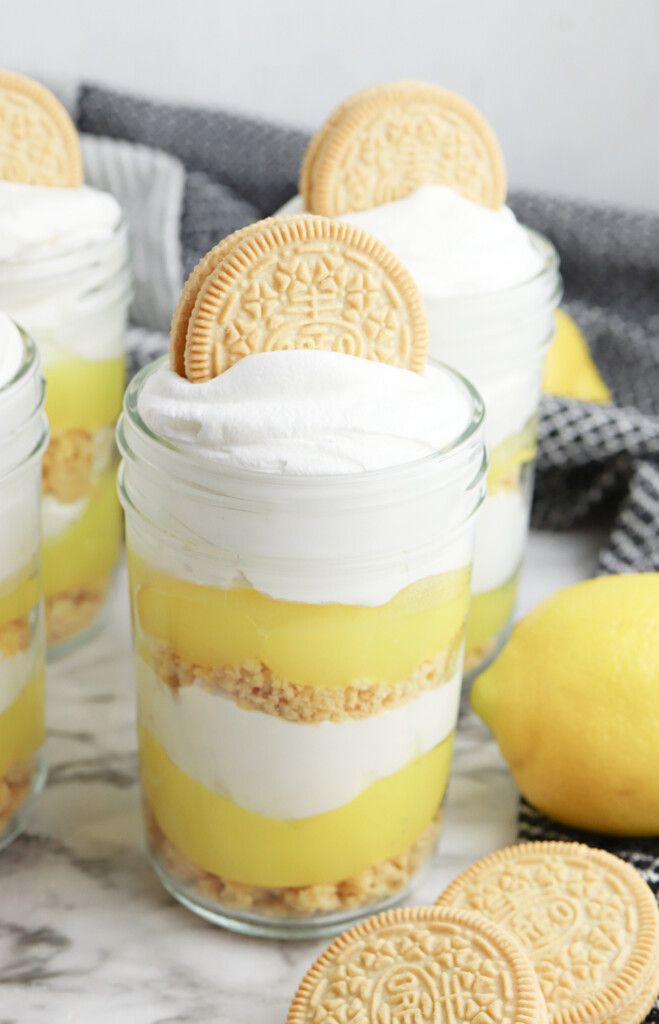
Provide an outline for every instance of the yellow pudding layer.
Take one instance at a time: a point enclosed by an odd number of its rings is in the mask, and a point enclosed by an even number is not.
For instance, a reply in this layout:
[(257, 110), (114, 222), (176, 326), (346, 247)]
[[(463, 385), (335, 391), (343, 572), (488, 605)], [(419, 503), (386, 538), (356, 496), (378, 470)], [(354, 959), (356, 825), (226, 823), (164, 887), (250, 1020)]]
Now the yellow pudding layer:
[(213, 792), (179, 769), (149, 732), (140, 730), (140, 764), (143, 789), (161, 829), (180, 852), (199, 867), (234, 882), (264, 887), (283, 887), (335, 882), (348, 878), (388, 858), (399, 856), (411, 847), (433, 820), (447, 787), (454, 734), (395, 773), (376, 782), (343, 807), (298, 821), (275, 819), (246, 810), (222, 795)]
[(470, 652), (489, 648), (505, 627), (513, 614), (518, 586), (518, 572), (500, 587), (472, 595), (467, 625), (466, 658), (468, 663)]
[(244, 586), (227, 589), (190, 583), (160, 572), (129, 552), (129, 563), (136, 614), (144, 634), (165, 644), (188, 662), (208, 667), (261, 662), (277, 675), (293, 683), (328, 688), (345, 687), (360, 679), (375, 683), (393, 683), (407, 678), (420, 664), (448, 646), (465, 622), (469, 598), (469, 570), (454, 571), (413, 583), (384, 605), (369, 607), (334, 604), (308, 604), (276, 600)]
[(40, 591), (38, 578), (33, 566), (18, 575), (0, 584), (0, 627), (27, 615), (37, 603)]
[(120, 554), (122, 531), (121, 510), (116, 492), (116, 467), (112, 466), (97, 478), (83, 514), (57, 536), (44, 542), (42, 554), (42, 564), (45, 594), (47, 598), (59, 593), (76, 589), (89, 584), (103, 581), (115, 566)]
[(493, 449), (490, 453), (490, 462), (487, 480), (488, 493), (492, 494), (516, 476), (523, 465), (533, 460), (536, 454), (536, 444), (537, 422), (535, 416), (522, 431), (511, 437), (507, 438)]
[(0, 714), (0, 779), (11, 765), (26, 758), (40, 747), (45, 737), (45, 691), (43, 666), (39, 666), (13, 703)]
[(86, 430), (92, 433), (101, 428), (114, 425), (121, 410), (125, 386), (126, 362), (124, 356), (102, 361), (96, 361), (70, 356), (45, 366), (44, 373), (47, 382), (46, 397), (46, 409), (52, 433), (56, 434), (76, 428)]

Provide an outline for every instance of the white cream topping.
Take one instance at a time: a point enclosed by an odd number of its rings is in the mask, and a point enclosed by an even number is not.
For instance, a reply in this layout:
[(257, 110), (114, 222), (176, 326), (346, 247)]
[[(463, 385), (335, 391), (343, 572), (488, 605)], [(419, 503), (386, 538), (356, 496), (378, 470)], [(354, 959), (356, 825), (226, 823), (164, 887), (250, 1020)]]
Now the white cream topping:
[(476, 527), (476, 539), (472, 577), (472, 593), (479, 594), (496, 588), (509, 581), (520, 565), (526, 541), (528, 521), (528, 505), (526, 496), (521, 490), (501, 490), (493, 495), (488, 495), (482, 507)]
[(0, 655), (0, 715), (4, 712), (14, 703), (29, 680), (34, 670), (35, 658), (35, 652), (31, 647), (10, 657)]
[(256, 354), (238, 361), (227, 371), (206, 383), (194, 384), (164, 368), (150, 376), (139, 397), (139, 411), (145, 423), (157, 434), (218, 463), (251, 470), (301, 475), (341, 474), (386, 468), (416, 460), (452, 445), (466, 428), (472, 415), (467, 394), (451, 376), (439, 369), (429, 367), (424, 375), (366, 359), (325, 351), (277, 351)]
[(74, 249), (110, 238), (121, 218), (121, 208), (113, 196), (84, 185), (79, 188), (51, 188), (1, 181), (0, 186), (0, 260), (17, 260), (34, 259), (58, 255)]
[(125, 228), (121, 225), (121, 208), (113, 196), (86, 186), (78, 188), (47, 188), (0, 181), (0, 305), (29, 333), (39, 346), (43, 366), (71, 355), (94, 360), (108, 359), (123, 353), (126, 316), (130, 292)]
[[(473, 294), (508, 288), (531, 278), (542, 269), (543, 259), (510, 208), (492, 209), (472, 202), (446, 186), (426, 185), (398, 200), (362, 211), (346, 213), (338, 219), (362, 228), (383, 242), (406, 265), (426, 299)], [(303, 211), (302, 198), (296, 197), (278, 212), (289, 214)]]
[(424, 692), (421, 696), (401, 706), (364, 719), (306, 724), (291, 722), (259, 711), (242, 709), (230, 697), (207, 690), (197, 683), (174, 692), (159, 680), (148, 664), (138, 661), (138, 704), (140, 721), (182, 771), (212, 791), (253, 812), (280, 819), (300, 819), (330, 811), (349, 803), (371, 784), (395, 772), (445, 739), (455, 729), (461, 686), (460, 672), (446, 684)]
[(6, 314), (0, 311), (0, 388), (9, 383), (16, 375), (20, 369), (25, 358), (25, 348), (20, 334), (15, 324)]
[(51, 540), (58, 536), (82, 516), (88, 504), (88, 498), (84, 497), (76, 501), (65, 503), (59, 501), (52, 494), (42, 496), (42, 533), (44, 540)]

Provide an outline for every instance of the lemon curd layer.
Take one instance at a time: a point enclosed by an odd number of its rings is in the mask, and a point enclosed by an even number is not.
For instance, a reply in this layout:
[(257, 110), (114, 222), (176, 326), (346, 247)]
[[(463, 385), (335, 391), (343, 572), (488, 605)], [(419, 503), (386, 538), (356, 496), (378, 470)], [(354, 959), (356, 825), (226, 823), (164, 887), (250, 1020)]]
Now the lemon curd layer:
[(468, 662), (470, 652), (488, 648), (496, 639), (508, 623), (513, 613), (520, 574), (515, 573), (508, 581), (499, 587), (472, 596), (467, 624), (466, 655)]
[(101, 361), (89, 360), (72, 356), (68, 356), (45, 365), (44, 372), (47, 381), (46, 400), (46, 409), (52, 433), (56, 434), (73, 429), (84, 429), (92, 433), (100, 428), (114, 425), (121, 410), (125, 385), (126, 362), (123, 356)]
[(121, 510), (116, 492), (116, 467), (112, 466), (98, 477), (82, 515), (63, 531), (50, 540), (43, 542), (42, 563), (45, 594), (47, 598), (59, 593), (77, 589), (88, 584), (102, 582), (116, 565), (120, 553), (122, 530)]
[(276, 819), (249, 811), (212, 791), (179, 769), (147, 730), (140, 729), (140, 761), (143, 790), (160, 827), (177, 849), (197, 866), (234, 882), (263, 887), (301, 886), (340, 881), (408, 850), (428, 827), (437, 812), (447, 786), (454, 734), (392, 775), (373, 783), (352, 801), (332, 811), (299, 820)]
[(29, 614), (39, 599), (39, 581), (34, 567), (30, 566), (17, 576), (0, 583), (0, 628), (10, 622), (20, 619)]
[(40, 747), (45, 738), (45, 692), (43, 666), (36, 668), (26, 684), (21, 689), (18, 695), (8, 707), (0, 713), (0, 779), (10, 766), (26, 758)]
[(148, 637), (163, 642), (187, 662), (209, 667), (261, 662), (276, 675), (295, 684), (331, 688), (346, 687), (358, 679), (376, 683), (391, 683), (408, 678), (422, 663), (448, 646), (464, 625), (469, 599), (469, 574), (467, 569), (449, 572), (411, 584), (385, 604), (374, 607), (333, 604), (307, 604), (274, 599), (247, 587), (221, 588), (191, 583), (160, 572), (129, 552), (129, 562), (136, 614), (142, 631)]

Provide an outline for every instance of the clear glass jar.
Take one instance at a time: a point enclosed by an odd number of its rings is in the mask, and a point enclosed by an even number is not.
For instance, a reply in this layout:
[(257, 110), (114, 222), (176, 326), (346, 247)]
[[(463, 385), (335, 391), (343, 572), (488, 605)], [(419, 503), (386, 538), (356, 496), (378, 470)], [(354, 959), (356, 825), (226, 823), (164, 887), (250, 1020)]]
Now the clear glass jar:
[[(45, 731), (44, 651), (45, 641), (39, 570), (40, 526), (40, 466), (47, 439), (47, 426), (44, 411), (44, 389), (35, 346), (21, 333), (24, 352), (22, 366), (13, 378), (0, 388), (0, 850), (8, 845), (23, 828), (31, 802), (43, 785), (46, 771), (43, 749)], [(0, 314), (2, 329), (10, 322)]]
[(534, 277), (515, 287), (494, 292), (425, 300), (429, 326), (431, 355), (456, 368), (477, 387), (485, 403), (485, 437), (489, 456), (488, 493), (478, 522), (472, 580), (472, 602), (468, 626), (464, 673), (471, 679), (500, 651), (510, 630), (527, 533), (533, 483), (537, 425), (545, 356), (555, 332), (555, 310), (562, 295), (557, 253), (547, 239), (530, 231), (531, 242), (543, 254), (544, 266)]
[(113, 432), (121, 407), (125, 383), (125, 332), (131, 291), (125, 226), (120, 224), (110, 239), (89, 244), (54, 257), (24, 260), (0, 260), (0, 304), (36, 341), (47, 386), (46, 408), (52, 437), (43, 462), (43, 572), (49, 652), (63, 653), (89, 637), (102, 620), (101, 615), (121, 549), (122, 519), (116, 492), (116, 452)]
[(335, 930), (356, 917), (399, 900), (432, 848), (439, 829), (459, 701), (475, 515), (485, 492), (481, 399), (464, 380), (472, 421), (454, 447), (395, 469), (336, 476), (297, 477), (210, 465), (151, 433), (137, 412), (139, 391), (161, 361), (141, 371), (129, 387), (117, 433), (122, 456), (118, 486), (125, 510), (135, 649), (141, 777), (150, 858), (165, 887), (185, 905), (211, 921), (241, 932), (297, 938)]

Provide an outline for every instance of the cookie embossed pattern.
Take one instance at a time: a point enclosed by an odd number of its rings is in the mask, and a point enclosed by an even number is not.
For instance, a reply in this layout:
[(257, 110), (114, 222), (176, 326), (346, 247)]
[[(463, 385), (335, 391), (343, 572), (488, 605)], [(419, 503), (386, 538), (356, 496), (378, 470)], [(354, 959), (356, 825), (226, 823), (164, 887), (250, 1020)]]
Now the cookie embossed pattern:
[(369, 88), (351, 97), (331, 116), (310, 145), (301, 169), (300, 190), (307, 210), (327, 216), (335, 216), (372, 207), (401, 198), (420, 187), (431, 183), (446, 185), (473, 202), (497, 208), (505, 201), (505, 170), (497, 140), (484, 118), (464, 99), (429, 83), (404, 81)]
[(659, 987), (659, 913), (654, 895), (632, 867), (611, 854), (575, 843), (539, 842), (512, 847), (493, 854), (476, 863), (453, 882), (438, 900), (438, 905), (477, 912), (514, 934), (533, 962), (548, 1009), (551, 1024), (573, 1024), (582, 1020), (600, 1024), (640, 1024), (652, 1006)]
[(268, 222), (257, 232), (248, 228), (236, 234), (231, 255), (221, 259), (227, 243), (220, 243), (214, 259), (220, 259), (217, 270), (202, 283), (194, 276), (189, 288), (197, 290), (185, 340), (178, 329), (174, 334), (173, 366), (181, 367), (180, 346), (185, 341), (185, 372), (189, 380), (200, 381), (216, 376), (247, 354), (296, 348), (335, 351), (420, 370), (425, 362), (427, 336), (423, 309), (409, 277), (386, 249), (360, 230), (319, 218), (278, 218)]
[(158, 876), (178, 900), (208, 919), (240, 932), (295, 937), (335, 931), (344, 923), (400, 899), (435, 844), (448, 777), (459, 698), (474, 520), (483, 496), (482, 405), (467, 382), (438, 364), (423, 368), (427, 337), (422, 303), (406, 270), (378, 241), (349, 225), (305, 215), (258, 223), (220, 243), (190, 276), (172, 323), (170, 366), (149, 366), (129, 385), (118, 435), (122, 457), (120, 489), (126, 513), (138, 689), (141, 778), (150, 852)]
[(66, 111), (50, 92), (25, 76), (0, 69), (0, 180), (53, 187), (79, 187), (82, 183), (82, 163), (76, 130)]
[(293, 999), (286, 1024), (342, 1024), (346, 1021), (367, 1024), (404, 1024), (442, 1021), (485, 1024), (545, 1024), (546, 1010), (530, 961), (503, 930), (474, 914), (437, 908), (408, 908), (379, 914), (337, 938), (311, 967)]

